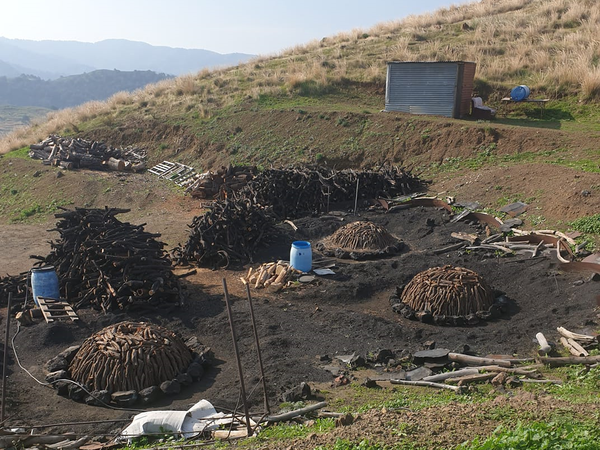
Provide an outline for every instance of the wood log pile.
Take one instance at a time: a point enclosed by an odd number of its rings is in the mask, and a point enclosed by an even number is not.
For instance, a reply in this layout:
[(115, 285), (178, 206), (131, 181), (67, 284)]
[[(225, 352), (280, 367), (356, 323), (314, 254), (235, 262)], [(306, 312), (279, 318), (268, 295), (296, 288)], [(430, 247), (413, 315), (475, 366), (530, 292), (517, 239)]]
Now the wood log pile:
[(106, 328), (86, 339), (70, 364), (69, 369), (71, 378), (91, 390), (106, 390), (110, 392), (134, 390), (138, 391), (151, 386), (160, 386), (162, 382), (174, 379), (179, 373), (185, 373), (193, 359), (192, 351), (186, 346), (182, 339), (173, 332), (157, 325), (140, 322), (122, 322)]
[(257, 172), (256, 167), (252, 166), (231, 166), (223, 167), (215, 172), (207, 172), (201, 175), (186, 189), (194, 198), (207, 199), (216, 199), (223, 200), (231, 197), (233, 193), (238, 191), (245, 187), (248, 182), (252, 180)]
[(358, 260), (370, 258), (387, 256), (398, 253), (403, 247), (402, 241), (396, 238), (383, 228), (371, 222), (365, 221), (358, 221), (347, 224), (339, 229), (329, 237), (318, 243), (315, 248), (321, 252), (326, 256), (333, 256), (344, 259), (348, 258)]
[(45, 164), (57, 166), (67, 169), (87, 168), (97, 170), (130, 171), (140, 171), (145, 169), (146, 151), (138, 148), (116, 148), (109, 146), (104, 143), (77, 138), (71, 138), (52, 135), (39, 143), (30, 145), (29, 156), (34, 159), (41, 159)]
[(358, 182), (358, 199), (367, 200), (379, 197), (394, 197), (411, 193), (421, 189), (423, 182), (416, 177), (395, 166), (385, 166), (378, 169), (358, 171), (352, 170), (339, 171), (322, 167), (298, 167), (279, 169), (268, 169), (256, 175), (252, 181), (237, 194), (236, 198), (248, 199), (254, 204), (268, 208), (279, 220), (292, 219), (327, 212), (330, 204), (354, 201)]
[(274, 222), (272, 218), (266, 215), (263, 209), (257, 207), (247, 200), (228, 200), (213, 202), (205, 214), (194, 218), (190, 226), (190, 234), (187, 242), (183, 247), (175, 247), (171, 253), (171, 259), (178, 264), (195, 264), (212, 267), (227, 267), (231, 261), (252, 262), (253, 256), (257, 249), (269, 243), (274, 230)]
[(302, 274), (302, 272), (291, 267), (288, 262), (280, 261), (263, 264), (255, 270), (251, 267), (250, 267), (246, 276), (239, 278), (243, 283), (257, 289), (270, 287), (276, 291), (280, 290), (293, 280), (295, 276)]
[(183, 296), (179, 279), (173, 274), (171, 263), (163, 248), (165, 244), (156, 240), (161, 234), (153, 234), (144, 230), (144, 225), (135, 225), (117, 220), (116, 215), (130, 211), (126, 209), (93, 209), (77, 208), (54, 214), (60, 220), (54, 230), (60, 232), (60, 240), (51, 243), (51, 253), (45, 257), (34, 257), (40, 260), (42, 265), (53, 265), (57, 270), (62, 292), (67, 300), (77, 308), (90, 305), (105, 311), (120, 309), (160, 308), (166, 310), (182, 304)]
[(435, 267), (419, 273), (404, 287), (397, 289), (397, 293), (390, 298), (393, 310), (410, 319), (416, 319), (426, 322), (431, 322), (442, 325), (473, 325), (481, 321), (497, 316), (507, 308), (508, 299), (501, 296), (500, 301), (496, 303), (493, 290), (479, 274), (468, 269), (446, 265), (441, 267)]
[(25, 272), (15, 276), (8, 275), (4, 277), (0, 277), (0, 305), (6, 305), (8, 301), (8, 293), (13, 293), (12, 299), (14, 303), (22, 303), (25, 299), (27, 291), (27, 282), (28, 272)]

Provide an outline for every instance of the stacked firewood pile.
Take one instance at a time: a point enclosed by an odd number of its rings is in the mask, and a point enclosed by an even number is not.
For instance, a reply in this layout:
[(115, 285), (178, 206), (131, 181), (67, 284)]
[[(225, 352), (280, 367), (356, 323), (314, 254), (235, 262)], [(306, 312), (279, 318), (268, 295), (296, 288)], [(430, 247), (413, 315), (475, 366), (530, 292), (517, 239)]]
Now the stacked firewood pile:
[(250, 267), (246, 276), (240, 278), (243, 284), (252, 286), (256, 289), (263, 288), (267, 288), (271, 287), (277, 291), (281, 289), (289, 282), (293, 280), (295, 276), (302, 274), (302, 272), (291, 267), (288, 262), (279, 261), (273, 262), (265, 263), (255, 270), (251, 267)]
[(186, 264), (193, 263), (206, 266), (217, 267), (227, 267), (231, 260), (244, 261), (252, 261), (253, 255), (260, 246), (267, 244), (274, 230), (273, 219), (267, 216), (263, 210), (255, 206), (249, 201), (237, 201), (227, 200), (214, 202), (204, 215), (195, 217), (190, 227), (190, 233), (187, 243), (182, 247), (177, 247), (171, 251), (171, 259), (178, 264)]
[(221, 168), (214, 173), (210, 171), (202, 175), (192, 184), (186, 189), (194, 198), (207, 199), (218, 199), (223, 200), (231, 197), (232, 193), (236, 192), (243, 188), (247, 183), (253, 179), (256, 173), (256, 167), (252, 166), (235, 166), (231, 166)]
[(181, 338), (171, 331), (159, 326), (146, 323), (123, 322), (104, 329), (85, 340), (69, 365), (70, 378), (93, 390), (106, 390), (110, 392), (134, 390), (138, 391), (151, 386), (159, 386), (165, 381), (171, 380), (181, 373), (185, 373), (192, 361), (192, 352), (185, 344)]
[(446, 265), (441, 267), (435, 267), (419, 273), (403, 288), (398, 288), (396, 294), (390, 298), (393, 310), (410, 319), (416, 319), (426, 322), (431, 322), (442, 325), (471, 325), (498, 315), (507, 307), (508, 299), (501, 295), (497, 302), (493, 290), (479, 274), (468, 269)]
[(60, 239), (56, 242), (51, 242), (51, 253), (46, 257), (34, 257), (40, 260), (42, 265), (56, 266), (62, 291), (68, 301), (78, 307), (92, 305), (105, 311), (116, 309), (130, 309), (148, 307), (166, 308), (182, 304), (183, 296), (179, 280), (172, 272), (171, 263), (163, 249), (165, 244), (156, 240), (161, 234), (153, 234), (144, 230), (144, 225), (134, 225), (120, 221), (114, 216), (130, 211), (125, 209), (93, 209), (78, 208), (56, 214), (55, 217), (60, 219), (55, 230), (60, 233)]
[(8, 300), (8, 294), (12, 293), (13, 304), (22, 303), (25, 299), (27, 291), (27, 279), (28, 273), (26, 272), (13, 276), (8, 275), (4, 277), (0, 277), (0, 305), (6, 305)]
[(344, 259), (350, 258), (357, 260), (378, 257), (387, 256), (398, 253), (403, 247), (403, 242), (392, 235), (385, 229), (371, 222), (366, 221), (362, 222), (358, 221), (346, 225), (337, 230), (334, 234), (320, 242), (316, 244), (316, 249), (320, 251), (326, 256), (333, 256)]
[(394, 166), (385, 166), (375, 170), (366, 170), (362, 171), (348, 170), (338, 171), (321, 167), (316, 168), (300, 167), (281, 169), (268, 169), (258, 174), (237, 196), (251, 200), (254, 204), (269, 208), (278, 219), (291, 219), (326, 212), (330, 204), (354, 201), (358, 183), (358, 198), (363, 200), (381, 197), (390, 198), (415, 192), (422, 187), (422, 181), (399, 168)]
[(46, 164), (58, 166), (67, 169), (86, 168), (98, 170), (139, 171), (145, 169), (146, 152), (142, 149), (136, 148), (113, 148), (104, 143), (77, 138), (71, 138), (52, 135), (41, 142), (30, 146), (29, 156), (34, 159), (40, 159)]

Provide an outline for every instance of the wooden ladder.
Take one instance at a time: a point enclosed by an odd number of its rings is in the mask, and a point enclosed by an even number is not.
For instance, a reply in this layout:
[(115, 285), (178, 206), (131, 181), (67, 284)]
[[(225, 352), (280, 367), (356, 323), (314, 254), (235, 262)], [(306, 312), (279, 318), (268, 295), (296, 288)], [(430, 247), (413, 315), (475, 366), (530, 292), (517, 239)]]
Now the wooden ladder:
[(45, 320), (48, 323), (54, 322), (55, 320), (68, 319), (75, 321), (79, 320), (79, 318), (72, 308), (70, 304), (65, 301), (38, 296), (37, 299), (40, 309)]

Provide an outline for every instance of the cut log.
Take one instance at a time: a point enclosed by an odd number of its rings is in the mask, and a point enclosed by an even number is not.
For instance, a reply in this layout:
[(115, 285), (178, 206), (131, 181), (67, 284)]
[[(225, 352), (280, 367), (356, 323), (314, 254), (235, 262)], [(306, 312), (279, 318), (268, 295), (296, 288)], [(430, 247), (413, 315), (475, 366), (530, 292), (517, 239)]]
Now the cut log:
[(448, 358), (449, 360), (458, 362), (467, 365), (497, 365), (503, 367), (511, 367), (513, 363), (509, 360), (503, 359), (487, 358), (479, 357), (468, 355), (456, 353), (449, 353)]
[(477, 374), (469, 375), (453, 378), (449, 378), (445, 380), (446, 383), (451, 384), (456, 384), (460, 386), (471, 383), (477, 383), (483, 381), (487, 381), (495, 377), (498, 373), (485, 373), (481, 374)]
[(124, 171), (125, 169), (125, 161), (123, 160), (110, 157), (106, 162), (106, 164), (111, 170), (116, 171)]
[(567, 348), (572, 355), (577, 356), (584, 357), (589, 356), (589, 353), (578, 343), (573, 339), (562, 337), (561, 336), (560, 340), (563, 345)]
[(440, 389), (444, 389), (451, 390), (457, 393), (461, 393), (465, 390), (460, 386), (453, 386), (445, 384), (438, 383), (426, 381), (414, 381), (395, 379), (391, 379), (390, 382), (392, 384), (412, 386), (432, 387)]
[(472, 246), (478, 240), (478, 236), (476, 234), (472, 234), (461, 232), (452, 232), (450, 236), (456, 239), (469, 242)]
[(540, 346), (540, 350), (539, 348), (538, 353), (540, 356), (544, 356), (548, 354), (552, 349), (550, 345), (548, 343), (543, 333), (539, 332), (536, 335), (536, 339)]
[(550, 366), (551, 367), (557, 367), (567, 365), (590, 365), (600, 363), (600, 356), (596, 356), (580, 357), (573, 356), (571, 357), (543, 357), (539, 358), (542, 363)]
[(295, 417), (300, 416), (305, 414), (325, 407), (328, 404), (325, 402), (320, 402), (313, 405), (310, 405), (306, 407), (278, 415), (270, 416), (266, 417), (266, 421), (271, 423), (276, 422), (280, 422), (289, 420)]
[(597, 342), (597, 338), (594, 336), (581, 334), (572, 332), (568, 330), (563, 327), (557, 327), (557, 331), (563, 336), (567, 338), (570, 338), (579, 341)]
[(428, 376), (423, 378), (423, 381), (427, 381), (434, 382), (443, 381), (450, 378), (455, 378), (464, 376), (468, 375), (472, 375), (479, 374), (479, 370), (476, 368), (467, 368), (451, 372), (446, 372), (438, 374)]

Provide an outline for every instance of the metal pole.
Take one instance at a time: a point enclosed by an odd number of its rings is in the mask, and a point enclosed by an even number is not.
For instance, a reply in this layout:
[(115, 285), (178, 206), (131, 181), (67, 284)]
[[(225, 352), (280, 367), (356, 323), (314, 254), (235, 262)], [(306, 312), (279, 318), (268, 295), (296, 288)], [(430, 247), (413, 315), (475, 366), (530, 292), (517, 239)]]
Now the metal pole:
[(357, 174), (356, 187), (355, 201), (354, 208), (354, 214), (356, 217), (357, 213), (358, 198), (359, 192), (359, 177)]
[(270, 414), (270, 408), (269, 406), (267, 389), (261, 353), (258, 333), (256, 325), (254, 312), (249, 283), (245, 283), (246, 288), (247, 298), (249, 303), (251, 320), (254, 334), (260, 372), (261, 378), (264, 394), (264, 403), (265, 409), (267, 414)]
[(7, 313), (6, 324), (6, 330), (5, 337), (3, 358), (2, 377), (2, 392), (1, 401), (0, 422), (4, 422), (5, 416), (6, 390), (7, 386), (7, 378), (6, 374), (7, 368), (8, 344), (9, 338), (10, 316), (11, 305), (12, 299), (12, 292), (9, 292), (8, 295)]
[(235, 355), (237, 361), (242, 399), (246, 421), (248, 437), (252, 436), (252, 430), (251, 426), (245, 387), (241, 362), (238, 349), (236, 335), (234, 327), (233, 317), (225, 277), (222, 281), (224, 292), (225, 301), (227, 309), (233, 343)]

